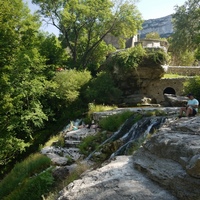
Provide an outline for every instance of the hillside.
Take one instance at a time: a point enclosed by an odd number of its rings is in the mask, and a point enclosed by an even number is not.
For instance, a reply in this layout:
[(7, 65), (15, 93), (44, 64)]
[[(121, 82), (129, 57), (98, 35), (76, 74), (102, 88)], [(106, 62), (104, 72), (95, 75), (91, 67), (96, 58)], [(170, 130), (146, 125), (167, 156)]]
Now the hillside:
[(144, 28), (138, 33), (140, 34), (140, 38), (144, 38), (146, 34), (150, 33), (151, 32), (158, 32), (161, 37), (165, 37), (165, 38), (170, 36), (173, 32), (172, 17), (172, 15), (169, 15), (164, 17), (153, 19), (145, 20), (142, 26)]

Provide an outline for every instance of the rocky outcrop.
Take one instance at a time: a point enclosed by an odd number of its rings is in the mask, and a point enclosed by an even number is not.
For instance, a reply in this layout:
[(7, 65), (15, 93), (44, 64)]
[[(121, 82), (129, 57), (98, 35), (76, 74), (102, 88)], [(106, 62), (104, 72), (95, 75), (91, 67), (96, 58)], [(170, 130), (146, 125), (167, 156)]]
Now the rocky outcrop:
[(194, 118), (184, 118), (180, 120), (173, 121), (161, 128), (157, 134), (155, 135), (148, 141), (135, 153), (133, 157), (134, 163), (134, 167), (151, 179), (158, 183), (161, 187), (168, 189), (175, 196), (179, 199), (184, 199), (199, 200), (200, 198), (200, 155), (200, 117), (196, 117)]
[(172, 17), (172, 15), (170, 15), (160, 18), (145, 20), (142, 26), (142, 30), (139, 32), (140, 36), (140, 38), (145, 38), (146, 34), (153, 32), (157, 32), (161, 37), (166, 38), (170, 36), (173, 32)]
[(187, 104), (188, 98), (185, 96), (179, 96), (172, 94), (164, 94), (164, 98), (166, 103), (167, 103), (167, 106), (177, 107), (181, 107), (186, 105)]
[(127, 200), (132, 199), (144, 200), (142, 199), (169, 200), (177, 199), (186, 200), (200, 200), (200, 144), (200, 117), (199, 117), (177, 119), (174, 117), (170, 117), (158, 131), (154, 134), (131, 156), (117, 156), (108, 162), (103, 164), (103, 166), (95, 170), (86, 171), (81, 177), (81, 178), (71, 183), (60, 192), (58, 199), (62, 200), (66, 199), (71, 200), (81, 200), (92, 199), (96, 200), (117, 199)]

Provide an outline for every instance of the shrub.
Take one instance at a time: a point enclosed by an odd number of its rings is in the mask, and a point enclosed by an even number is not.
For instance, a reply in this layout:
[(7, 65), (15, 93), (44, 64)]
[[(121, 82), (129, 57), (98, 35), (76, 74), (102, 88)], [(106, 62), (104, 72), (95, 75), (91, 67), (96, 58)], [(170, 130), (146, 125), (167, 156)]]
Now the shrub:
[(199, 93), (200, 89), (200, 76), (195, 76), (197, 77), (187, 79), (184, 83), (184, 92), (185, 94), (192, 93), (194, 94), (195, 98), (198, 98), (196, 99), (200, 100), (200, 91)]
[(27, 178), (16, 188), (6, 197), (5, 196), (5, 200), (19, 200), (36, 199), (34, 200), (41, 199), (42, 195), (48, 192), (52, 185), (53, 185), (54, 181), (51, 171), (51, 168), (45, 171), (28, 178)]
[(68, 103), (75, 102), (73, 101), (77, 100), (80, 94), (81, 87), (87, 83), (91, 78), (90, 72), (88, 71), (67, 70), (66, 70), (65, 71), (57, 73), (54, 80), (57, 83), (57, 87), (56, 92), (59, 98), (63, 99)]
[(99, 125), (102, 129), (113, 132), (118, 130), (119, 128), (125, 121), (127, 119), (132, 115), (134, 114), (130, 111), (126, 111), (119, 114), (116, 114), (103, 118), (99, 121)]
[(98, 133), (94, 135), (90, 135), (84, 138), (81, 142), (78, 147), (80, 151), (80, 153), (86, 156), (87, 156), (92, 152), (95, 150), (97, 150), (98, 146), (107, 139), (109, 135), (108, 136), (107, 132), (98, 132)]
[(109, 73), (104, 72), (100, 72), (102, 73), (97, 74), (97, 77), (91, 80), (87, 87), (83, 92), (84, 98), (85, 98), (87, 102), (94, 102), (97, 104), (105, 104), (110, 105), (114, 104), (118, 102), (122, 94), (122, 91), (116, 87), (114, 81)]
[(113, 70), (113, 67), (117, 65), (118, 66), (124, 70), (133, 68), (137, 68), (140, 63), (143, 59), (146, 53), (145, 54), (145, 49), (143, 49), (141, 45), (138, 45), (138, 46), (131, 48), (130, 48), (120, 51), (117, 52), (112, 55), (110, 60), (112, 60), (108, 63), (108, 67), (112, 70)]
[[(39, 154), (34, 154), (26, 159), (22, 162), (15, 165), (15, 166), (12, 170), (0, 183), (0, 199), (4, 199), (7, 196), (12, 194), (10, 193), (15, 193), (21, 189), (22, 189), (22, 184), (25, 191), (30, 189), (26, 188), (30, 186), (31, 185), (26, 183), (30, 176), (31, 177), (37, 177), (36, 181), (37, 179), (37, 181), (43, 177), (42, 173), (39, 177), (35, 175), (41, 173), (41, 172), (49, 167), (51, 162), (49, 158), (43, 155)], [(40, 186), (45, 188), (47, 187), (44, 182), (42, 182), (44, 183)], [(31, 193), (37, 192), (32, 189)], [(51, 177), (48, 172), (47, 174), (50, 178)], [(49, 181), (45, 183), (49, 184)], [(8, 198), (11, 199), (13, 198)]]

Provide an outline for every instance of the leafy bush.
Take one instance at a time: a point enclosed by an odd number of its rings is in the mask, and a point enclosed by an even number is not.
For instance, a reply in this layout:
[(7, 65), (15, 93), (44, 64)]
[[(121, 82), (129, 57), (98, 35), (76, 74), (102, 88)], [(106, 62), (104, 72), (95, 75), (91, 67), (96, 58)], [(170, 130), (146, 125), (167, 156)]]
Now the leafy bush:
[(74, 102), (78, 98), (80, 94), (80, 90), (82, 86), (86, 84), (91, 78), (90, 72), (88, 71), (67, 70), (66, 70), (62, 72), (58, 72), (55, 77), (55, 79), (54, 79), (57, 84), (57, 87), (56, 92), (59, 98), (63, 99), (68, 103)]
[[(26, 190), (28, 191), (32, 191), (29, 193), (37, 193), (38, 195), (38, 188), (36, 187), (41, 187), (40, 190), (41, 192), (40, 197), (46, 189), (49, 185), (49, 184), (53, 182), (51, 175), (49, 171), (42, 173), (41, 172), (49, 167), (51, 162), (49, 158), (40, 154), (34, 154), (22, 162), (15, 165), (15, 166), (12, 170), (0, 183), (0, 199), (6, 199), (6, 196), (10, 195), (15, 194), (12, 198), (7, 198), (11, 200), (14, 199), (18, 199), (14, 196), (17, 195), (20, 190), (21, 192), (23, 187), (24, 194)], [(17, 198), (21, 200), (23, 199), (21, 198)], [(31, 199), (29, 198), (23, 198), (26, 199)], [(37, 198), (32, 198), (35, 199), (39, 199)], [(41, 182), (40, 184), (38, 183)], [(32, 186), (35, 185), (34, 187)], [(34, 189), (35, 186), (35, 191)]]
[(108, 131), (112, 131), (113, 132), (118, 130), (119, 128), (125, 121), (127, 119), (132, 115), (134, 114), (130, 111), (125, 111), (127, 112), (123, 112), (119, 114), (115, 114), (101, 119), (99, 122), (99, 126), (103, 129)]
[(196, 99), (200, 100), (200, 91), (199, 93), (200, 89), (200, 76), (195, 76), (197, 77), (187, 79), (184, 83), (184, 92), (185, 94), (192, 93), (194, 94), (195, 98), (198, 98)]
[(145, 54), (145, 49), (143, 49), (141, 45), (138, 45), (138, 46), (131, 48), (126, 49), (121, 51), (119, 51), (112, 55), (111, 60), (112, 60), (109, 64), (109, 68), (110, 66), (113, 70), (113, 66), (117, 65), (118, 66), (121, 68), (125, 69), (124, 70), (132, 68), (137, 68), (140, 63), (143, 59), (146, 53)]
[(41, 173), (25, 179), (19, 186), (6, 197), (3, 199), (8, 200), (19, 200), (36, 199), (34, 200), (41, 199), (42, 195), (48, 192), (52, 185), (53, 185), (54, 181), (51, 171), (51, 168)]
[(90, 135), (84, 138), (78, 146), (79, 149), (81, 154), (86, 155), (84, 156), (88, 156), (92, 151), (96, 150), (101, 143), (107, 139), (109, 135), (105, 132), (98, 132), (98, 133), (94, 135)]
[(168, 63), (170, 58), (170, 57), (167, 53), (160, 49), (158, 50), (146, 49), (146, 54), (143, 59), (141, 63), (143, 65), (152, 66), (159, 65), (163, 65)]
[(96, 78), (92, 79), (85, 90), (83, 91), (84, 97), (85, 98), (87, 102), (94, 102), (98, 104), (105, 104), (109, 105), (117, 103), (121, 97), (122, 91), (118, 89), (115, 85), (114, 81), (111, 76), (107, 73), (106, 72), (102, 72), (98, 74)]

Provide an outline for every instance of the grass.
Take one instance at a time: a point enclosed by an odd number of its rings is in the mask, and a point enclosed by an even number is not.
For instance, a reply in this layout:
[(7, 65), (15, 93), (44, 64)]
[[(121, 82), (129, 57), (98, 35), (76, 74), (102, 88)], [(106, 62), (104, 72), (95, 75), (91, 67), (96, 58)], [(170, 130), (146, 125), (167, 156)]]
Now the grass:
[(49, 168), (51, 163), (50, 159), (47, 157), (38, 153), (30, 156), (22, 162), (15, 165), (15, 166), (12, 170), (0, 183), (0, 199), (18, 200), (33, 199), (39, 199), (39, 198), (43, 193), (47, 192), (49, 187), (53, 184), (53, 178), (51, 174), (51, 168)]
[(88, 108), (87, 119), (83, 120), (87, 122), (92, 120), (92, 114), (95, 112), (101, 112), (115, 109), (118, 107), (114, 105), (113, 106), (99, 105), (93, 104), (95, 103), (90, 103), (88, 106)]
[(133, 115), (133, 112), (129, 111), (126, 111), (118, 114), (116, 114), (103, 118), (99, 121), (99, 125), (102, 129), (113, 132), (118, 130), (118, 129), (125, 121), (127, 119), (132, 115)]
[(162, 79), (173, 78), (186, 78), (187, 76), (176, 74), (164, 74), (164, 77), (163, 75)]

